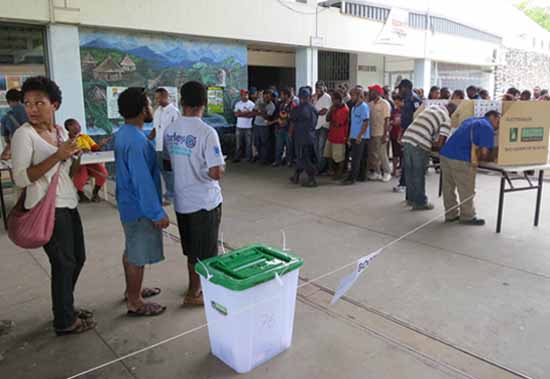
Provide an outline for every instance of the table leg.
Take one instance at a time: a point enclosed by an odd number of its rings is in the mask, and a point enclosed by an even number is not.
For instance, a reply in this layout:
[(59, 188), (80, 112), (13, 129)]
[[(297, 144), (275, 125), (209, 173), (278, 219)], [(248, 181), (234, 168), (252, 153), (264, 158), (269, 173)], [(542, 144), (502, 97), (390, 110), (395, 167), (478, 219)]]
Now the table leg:
[(7, 218), (6, 209), (3, 191), (3, 186), (2, 182), (1, 173), (0, 174), (0, 199), (2, 216), (5, 230), (7, 230)]
[(505, 178), (505, 174), (503, 172), (501, 179), (499, 198), (498, 212), (497, 219), (497, 227), (496, 232), (499, 233), (501, 232), (502, 221), (503, 211), (504, 198), (505, 192), (504, 193), (506, 180)]
[(537, 227), (539, 224), (540, 212), (542, 196), (543, 182), (544, 174), (544, 170), (539, 170), (538, 185), (537, 194), (536, 207), (534, 225)]

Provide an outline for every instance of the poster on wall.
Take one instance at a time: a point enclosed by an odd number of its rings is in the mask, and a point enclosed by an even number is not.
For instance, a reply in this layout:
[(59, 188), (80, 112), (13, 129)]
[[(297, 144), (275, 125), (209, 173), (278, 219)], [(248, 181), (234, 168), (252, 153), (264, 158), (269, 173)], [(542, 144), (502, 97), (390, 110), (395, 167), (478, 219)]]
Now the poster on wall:
[(224, 95), (223, 88), (219, 87), (208, 87), (208, 112), (211, 113), (224, 114)]
[(83, 27), (79, 32), (81, 64), (87, 129), (90, 134), (110, 134), (117, 130), (121, 120), (109, 94), (110, 88), (144, 87), (147, 94), (153, 100), (155, 88), (165, 87), (171, 95), (171, 101), (178, 103), (178, 88), (186, 82), (193, 80), (199, 81), (208, 87), (221, 87), (223, 93), (216, 95), (217, 109), (227, 121), (232, 119), (232, 104), (239, 99), (239, 89), (248, 87), (247, 49), (245, 44), (194, 39), (135, 32), (107, 31)]
[(498, 100), (477, 100), (479, 101), (475, 101), (474, 109), (474, 113), (475, 117), (484, 117), (487, 112), (492, 111), (497, 111), (502, 114), (502, 101)]
[(107, 113), (109, 119), (120, 119), (121, 117), (119, 113), (118, 106), (118, 97), (123, 91), (127, 89), (127, 87), (107, 87)]

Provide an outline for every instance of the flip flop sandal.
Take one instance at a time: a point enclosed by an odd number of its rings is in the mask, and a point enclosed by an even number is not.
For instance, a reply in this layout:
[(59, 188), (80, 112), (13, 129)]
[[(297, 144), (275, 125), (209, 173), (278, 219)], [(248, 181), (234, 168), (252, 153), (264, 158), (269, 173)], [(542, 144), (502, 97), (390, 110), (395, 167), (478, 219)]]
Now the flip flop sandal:
[(184, 298), (182, 306), (204, 306), (204, 302), (202, 292), (201, 295), (197, 296), (193, 296), (189, 294), (187, 294)]
[(92, 319), (94, 316), (93, 312), (85, 309), (75, 309), (75, 316), (80, 319)]
[[(154, 288), (143, 288), (141, 294), (142, 298), (150, 298), (158, 295), (162, 292), (161, 288), (156, 287)], [(126, 301), (128, 300), (127, 295), (126, 293), (124, 296), (124, 301)]]
[(81, 334), (95, 328), (97, 324), (96, 324), (95, 320), (91, 319), (80, 319), (80, 324), (76, 327), (72, 329), (66, 330), (57, 330), (55, 331), (57, 336), (63, 336), (75, 334)]
[(126, 314), (130, 317), (150, 317), (157, 316), (163, 313), (166, 309), (166, 307), (155, 303), (146, 303), (141, 307), (136, 310), (128, 310)]

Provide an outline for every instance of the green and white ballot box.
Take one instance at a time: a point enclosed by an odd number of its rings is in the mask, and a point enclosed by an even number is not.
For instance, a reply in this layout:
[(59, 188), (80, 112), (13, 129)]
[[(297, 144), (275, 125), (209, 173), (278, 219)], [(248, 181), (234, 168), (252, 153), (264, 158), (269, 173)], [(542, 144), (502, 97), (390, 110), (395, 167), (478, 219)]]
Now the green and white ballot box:
[(255, 244), (231, 252), (221, 256), (211, 258), (196, 265), (196, 272), (200, 274), (212, 354), (239, 373), (246, 373), (291, 347), (298, 281), (299, 269), (303, 264), (303, 260), (297, 256), (263, 245)]

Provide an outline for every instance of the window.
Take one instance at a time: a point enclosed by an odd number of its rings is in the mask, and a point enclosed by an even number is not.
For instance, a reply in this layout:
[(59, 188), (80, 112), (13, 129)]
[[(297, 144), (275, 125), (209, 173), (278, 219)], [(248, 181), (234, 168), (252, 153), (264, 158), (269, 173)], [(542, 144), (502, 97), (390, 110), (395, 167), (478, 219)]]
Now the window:
[(334, 84), (340, 82), (349, 80), (350, 76), (350, 54), (346, 53), (323, 51), (319, 51), (318, 60), (318, 75), (319, 79), (325, 81), (329, 88), (333, 88)]
[(0, 118), (7, 111), (8, 107), (5, 97), (5, 92), (10, 89), (15, 88), (17, 89), (21, 87), (25, 79), (31, 76), (42, 75), (46, 75), (45, 40), (44, 29), (37, 27), (32, 27), (7, 24), (0, 24)]

